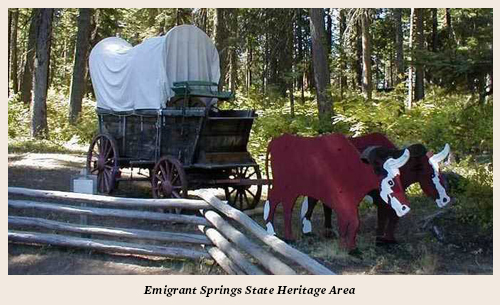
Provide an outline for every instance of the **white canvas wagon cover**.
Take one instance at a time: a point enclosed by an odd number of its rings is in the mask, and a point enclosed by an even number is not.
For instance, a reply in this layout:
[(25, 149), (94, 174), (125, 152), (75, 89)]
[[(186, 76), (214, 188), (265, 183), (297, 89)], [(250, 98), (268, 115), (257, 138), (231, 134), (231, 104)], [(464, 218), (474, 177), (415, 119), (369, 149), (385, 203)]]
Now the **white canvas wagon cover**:
[(202, 30), (192, 25), (183, 25), (172, 28), (165, 36), (150, 38), (134, 47), (126, 41), (117, 37), (106, 38), (98, 43), (91, 52), (89, 60), (90, 73), (97, 100), (97, 107), (114, 111), (128, 111), (142, 109), (157, 109), (164, 108), (166, 102), (175, 94), (171, 89), (174, 82), (183, 81), (208, 81), (218, 83), (220, 76), (219, 55), (212, 41)]

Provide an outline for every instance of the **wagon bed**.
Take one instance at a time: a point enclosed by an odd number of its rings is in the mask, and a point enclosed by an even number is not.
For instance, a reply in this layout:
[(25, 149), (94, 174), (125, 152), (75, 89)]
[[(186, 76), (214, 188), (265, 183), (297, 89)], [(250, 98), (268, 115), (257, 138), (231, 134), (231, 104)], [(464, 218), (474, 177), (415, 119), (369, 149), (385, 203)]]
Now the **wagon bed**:
[(148, 170), (148, 176), (133, 180), (151, 180), (154, 198), (173, 197), (187, 197), (187, 190), (209, 187), (223, 188), (229, 203), (242, 209), (254, 208), (260, 200), (262, 184), (267, 184), (267, 180), (262, 179), (259, 167), (247, 150), (247, 146), (253, 122), (257, 116), (254, 110), (219, 110), (216, 106), (219, 101), (231, 99), (233, 94), (212, 89), (218, 84), (200, 81), (176, 83), (176, 95), (163, 109), (117, 112), (98, 108), (99, 132), (89, 149), (87, 167), (89, 172), (98, 176), (98, 190), (103, 193), (111, 193), (121, 179), (121, 168), (136, 168)]

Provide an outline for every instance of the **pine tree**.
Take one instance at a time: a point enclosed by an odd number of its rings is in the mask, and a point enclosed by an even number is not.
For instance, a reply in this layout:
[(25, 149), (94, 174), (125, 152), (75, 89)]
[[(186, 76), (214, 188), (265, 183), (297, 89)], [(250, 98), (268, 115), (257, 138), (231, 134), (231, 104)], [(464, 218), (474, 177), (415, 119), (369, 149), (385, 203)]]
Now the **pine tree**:
[(33, 8), (32, 12), (29, 30), (25, 62), (20, 85), (21, 99), (25, 104), (30, 104), (32, 99), (33, 79), (33, 75), (35, 56), (36, 39), (37, 31), (37, 26), (39, 15), (40, 8)]
[(54, 9), (40, 9), (40, 15), (36, 41), (35, 74), (34, 101), (33, 99), (32, 114), (31, 135), (36, 138), (44, 138), (48, 136), (47, 115), (47, 111), (46, 107), (48, 86), (51, 42), (52, 25), (53, 13)]
[(324, 14), (323, 9), (318, 9), (312, 8), (310, 11), (310, 26), (312, 42), (312, 58), (314, 69), (314, 75), (317, 95), (318, 115), (322, 126), (321, 127), (322, 131), (327, 131), (326, 126), (331, 124), (331, 120), (333, 115), (333, 102), (329, 92), (330, 86), (330, 75), (326, 49), (325, 47)]
[(74, 60), (73, 77), (72, 76), (69, 108), (69, 121), (71, 124), (75, 124), (82, 108), (82, 101), (85, 91), (86, 80), (88, 69), (87, 61), (90, 48), (91, 20), (92, 10), (87, 8), (81, 8), (78, 20), (78, 28), (77, 37)]

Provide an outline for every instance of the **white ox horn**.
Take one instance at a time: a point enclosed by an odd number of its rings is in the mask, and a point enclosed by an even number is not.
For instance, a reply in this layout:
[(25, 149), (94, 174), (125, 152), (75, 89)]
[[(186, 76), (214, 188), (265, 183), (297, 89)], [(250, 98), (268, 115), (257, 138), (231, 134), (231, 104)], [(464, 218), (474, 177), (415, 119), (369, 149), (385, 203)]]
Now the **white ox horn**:
[(410, 157), (410, 153), (408, 149), (405, 149), (404, 153), (398, 158), (396, 159), (391, 158), (387, 160), (384, 164), (384, 169), (386, 166), (386, 165), (392, 168), (398, 169), (404, 165), (406, 164)]
[(438, 163), (444, 160), (448, 155), (450, 151), (450, 147), (449, 144), (446, 144), (444, 148), (440, 153), (436, 154), (435, 154), (428, 160), (433, 163)]

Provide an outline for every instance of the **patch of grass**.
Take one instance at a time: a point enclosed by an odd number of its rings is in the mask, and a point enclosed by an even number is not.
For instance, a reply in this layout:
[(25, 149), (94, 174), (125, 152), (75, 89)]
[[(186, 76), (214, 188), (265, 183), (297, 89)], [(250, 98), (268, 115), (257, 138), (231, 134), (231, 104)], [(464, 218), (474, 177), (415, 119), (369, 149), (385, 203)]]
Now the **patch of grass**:
[(424, 245), (419, 245), (419, 259), (415, 263), (416, 267), (415, 274), (436, 274), (440, 266), (439, 257), (431, 251)]
[(75, 154), (79, 154), (86, 153), (86, 150), (75, 148), (70, 149), (64, 146), (64, 143), (49, 140), (28, 138), (17, 138), (15, 139), (9, 139), (8, 146), (8, 153), (56, 153)]

